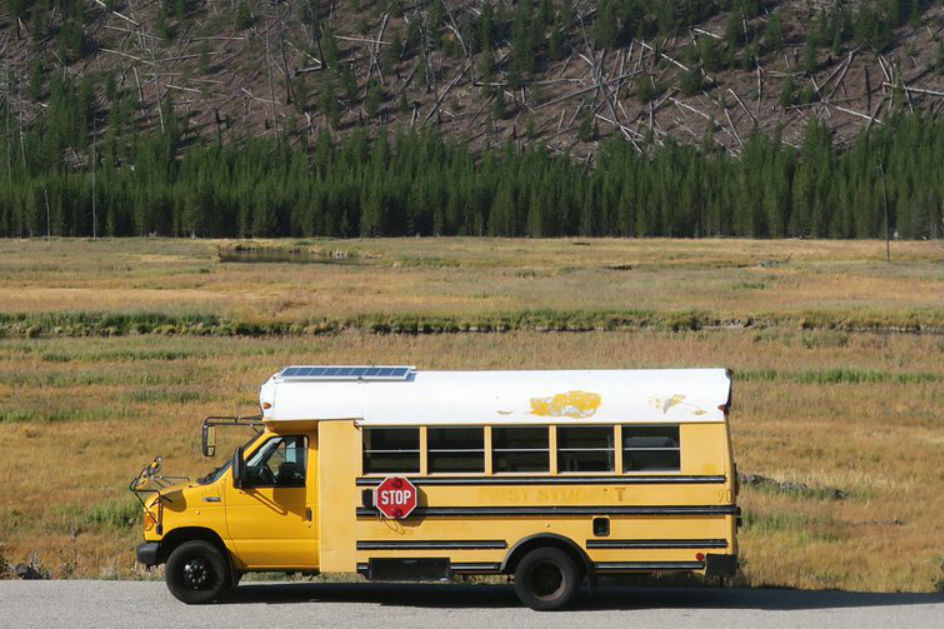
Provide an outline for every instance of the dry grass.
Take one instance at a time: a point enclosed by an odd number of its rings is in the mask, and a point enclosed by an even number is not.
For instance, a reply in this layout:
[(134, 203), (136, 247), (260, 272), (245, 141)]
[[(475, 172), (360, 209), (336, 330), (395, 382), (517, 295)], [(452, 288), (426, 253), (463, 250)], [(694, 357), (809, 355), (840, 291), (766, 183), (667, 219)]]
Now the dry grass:
[[(125, 484), (156, 452), (164, 455), (169, 472), (204, 473), (214, 464), (199, 457), (199, 422), (204, 414), (254, 412), (258, 384), (287, 363), (411, 363), (423, 368), (633, 367), (722, 365), (735, 369), (734, 439), (740, 471), (845, 491), (844, 500), (748, 487), (741, 494), (747, 517), (741, 533), (745, 578), (752, 584), (821, 588), (926, 591), (939, 587), (942, 570), (944, 431), (939, 412), (944, 395), (944, 341), (941, 336), (811, 329), (786, 319), (778, 325), (676, 331), (648, 328), (563, 334), (523, 330), (501, 334), (380, 335), (351, 330), (333, 335), (284, 337), (131, 335), (111, 338), (10, 338), (0, 341), (0, 440), (6, 453), (0, 465), (0, 543), (9, 562), (27, 561), (32, 551), (54, 576), (135, 576), (133, 548), (141, 535)], [(394, 313), (399, 309), (439, 315), (540, 308), (687, 310), (693, 307), (736, 317), (813, 310), (838, 320), (863, 309), (875, 317), (905, 318), (918, 309), (940, 316), (942, 291), (933, 243), (894, 243), (900, 261), (886, 267), (878, 243), (595, 241), (580, 247), (567, 241), (415, 240), (313, 243), (317, 247), (370, 252), (365, 264), (219, 264), (213, 243), (147, 240), (119, 242), (0, 242), (0, 306), (6, 313), (138, 311), (266, 318)], [(789, 264), (770, 267), (749, 266), (761, 260), (788, 258)], [(632, 263), (633, 271), (611, 271), (604, 265)]]
[(320, 251), (353, 254), (352, 258), (324, 264), (220, 263), (216, 252), (225, 242), (150, 240), (102, 241), (0, 241), (0, 313), (79, 311), (195, 313), (229, 316), (252, 321), (292, 321), (326, 317), (339, 318), (382, 313), (458, 316), (526, 310), (587, 310), (707, 311), (726, 319), (827, 311), (838, 316), (867, 312), (895, 319), (942, 304), (940, 250), (934, 242), (894, 242), (894, 265), (883, 264), (884, 244), (872, 241), (836, 242), (719, 240), (620, 240), (394, 239), (386, 240), (261, 242), (256, 245), (275, 247), (297, 246)]

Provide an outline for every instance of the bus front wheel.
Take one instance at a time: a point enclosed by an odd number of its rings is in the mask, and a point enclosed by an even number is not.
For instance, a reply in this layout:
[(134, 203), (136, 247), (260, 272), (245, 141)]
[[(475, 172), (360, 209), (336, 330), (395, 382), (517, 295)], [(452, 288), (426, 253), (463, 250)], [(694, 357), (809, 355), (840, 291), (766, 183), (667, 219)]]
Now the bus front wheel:
[(550, 611), (564, 608), (573, 600), (578, 588), (580, 577), (577, 567), (572, 559), (564, 552), (556, 548), (542, 547), (532, 551), (523, 557), (516, 567), (514, 583), (516, 592), (522, 603), (535, 610), (542, 611)]
[(212, 543), (201, 540), (193, 540), (181, 544), (170, 553), (165, 568), (165, 577), (168, 588), (175, 597), (188, 604), (201, 604), (208, 603), (218, 598), (231, 584), (231, 579), (228, 563), (220, 550)]

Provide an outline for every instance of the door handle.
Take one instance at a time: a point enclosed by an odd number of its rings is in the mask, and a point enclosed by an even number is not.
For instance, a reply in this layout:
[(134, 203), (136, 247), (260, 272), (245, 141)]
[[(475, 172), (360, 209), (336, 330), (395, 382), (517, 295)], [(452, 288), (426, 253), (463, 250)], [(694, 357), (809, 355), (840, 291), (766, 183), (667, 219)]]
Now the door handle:
[(221, 497), (215, 496), (209, 496), (203, 498), (204, 503), (205, 502), (212, 503), (216, 503), (221, 502)]
[(313, 516), (312, 510), (310, 507), (306, 507), (306, 518), (308, 522), (312, 522)]

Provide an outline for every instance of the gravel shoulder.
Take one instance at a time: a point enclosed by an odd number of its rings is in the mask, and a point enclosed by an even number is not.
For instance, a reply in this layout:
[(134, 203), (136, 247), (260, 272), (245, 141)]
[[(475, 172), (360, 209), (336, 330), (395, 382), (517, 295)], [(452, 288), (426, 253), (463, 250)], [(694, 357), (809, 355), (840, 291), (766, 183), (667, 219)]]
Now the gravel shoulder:
[(868, 593), (752, 589), (640, 588), (605, 588), (582, 598), (575, 609), (557, 613), (538, 613), (521, 607), (509, 586), (485, 585), (248, 583), (240, 586), (217, 605), (190, 607), (175, 600), (161, 582), (95, 581), (1, 581), (0, 586), (0, 628), (60, 627), (74, 629), (146, 625), (161, 628), (233, 627), (377, 627), (385, 629), (422, 627), (543, 629), (615, 626), (637, 626), (649, 629), (733, 626), (776, 628), (802, 627), (866, 629), (870, 627), (903, 627), (944, 628), (944, 594)]

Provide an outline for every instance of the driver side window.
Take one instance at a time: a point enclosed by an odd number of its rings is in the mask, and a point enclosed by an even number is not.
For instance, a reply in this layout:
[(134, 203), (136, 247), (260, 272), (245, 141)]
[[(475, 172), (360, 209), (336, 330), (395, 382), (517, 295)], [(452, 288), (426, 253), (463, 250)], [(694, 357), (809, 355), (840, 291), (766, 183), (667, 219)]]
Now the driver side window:
[(246, 464), (246, 478), (253, 487), (305, 487), (307, 452), (307, 438), (303, 436), (286, 436), (271, 439), (252, 455)]

